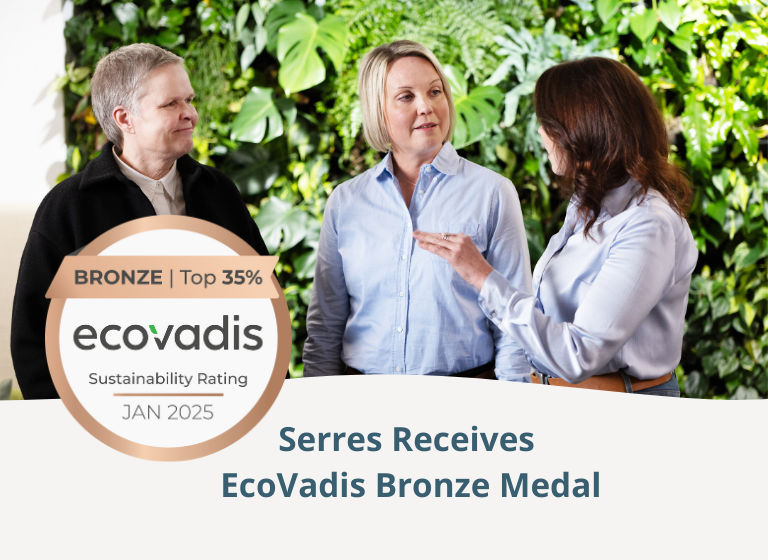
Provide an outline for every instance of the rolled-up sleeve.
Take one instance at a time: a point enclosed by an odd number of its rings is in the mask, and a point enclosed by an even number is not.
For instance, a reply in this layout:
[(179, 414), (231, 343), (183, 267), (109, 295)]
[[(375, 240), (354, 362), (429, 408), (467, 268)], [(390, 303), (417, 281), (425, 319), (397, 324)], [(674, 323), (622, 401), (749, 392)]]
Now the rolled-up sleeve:
[[(510, 181), (504, 179), (500, 184), (489, 215), (489, 242), (485, 258), (494, 268), (497, 275), (516, 291), (524, 295), (531, 295), (531, 269), (522, 213), (518, 196), (514, 187)], [(514, 334), (506, 333), (495, 322), (490, 322), (495, 348), (495, 372), (498, 379), (512, 381), (530, 381), (529, 375), (531, 367), (519, 342)]]
[(349, 297), (347, 292), (342, 259), (338, 249), (339, 197), (338, 191), (334, 191), (329, 198), (325, 208), (318, 248), (315, 276), (307, 318), (307, 337), (303, 351), (304, 377), (337, 375), (343, 372), (344, 365), (341, 359), (342, 341), (349, 313)]
[(520, 342), (537, 370), (562, 378), (571, 383), (578, 383), (597, 373), (617, 354), (674, 283), (675, 251), (675, 238), (672, 226), (665, 218), (648, 213), (641, 219), (626, 225), (612, 243), (607, 258), (577, 310), (573, 322), (558, 323), (539, 309), (535, 298), (516, 288), (501, 271), (493, 271), (486, 280), (480, 292), (478, 301), (482, 310), (493, 323), (505, 333)]

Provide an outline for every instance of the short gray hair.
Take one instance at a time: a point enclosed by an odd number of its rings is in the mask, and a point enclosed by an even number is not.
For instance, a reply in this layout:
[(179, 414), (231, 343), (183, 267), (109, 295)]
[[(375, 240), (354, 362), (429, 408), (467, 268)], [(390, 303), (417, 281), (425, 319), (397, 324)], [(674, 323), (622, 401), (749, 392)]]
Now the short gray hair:
[(455, 128), (456, 114), (450, 86), (438, 60), (429, 49), (417, 42), (406, 40), (400, 40), (374, 48), (361, 60), (358, 78), (358, 91), (361, 104), (363, 129), (367, 142), (380, 153), (388, 151), (391, 143), (386, 127), (384, 115), (384, 98), (386, 90), (386, 81), (389, 65), (400, 58), (411, 57), (419, 57), (431, 62), (442, 82), (442, 86), (449, 104), (449, 129), (444, 141), (449, 141)]
[(150, 44), (138, 43), (121, 47), (105, 56), (99, 61), (91, 81), (91, 100), (94, 113), (106, 136), (119, 150), (123, 149), (123, 135), (112, 115), (114, 108), (121, 105), (127, 108), (129, 112), (138, 114), (138, 101), (141, 94), (141, 85), (148, 75), (156, 68), (170, 64), (178, 64), (184, 67), (184, 59), (160, 47)]

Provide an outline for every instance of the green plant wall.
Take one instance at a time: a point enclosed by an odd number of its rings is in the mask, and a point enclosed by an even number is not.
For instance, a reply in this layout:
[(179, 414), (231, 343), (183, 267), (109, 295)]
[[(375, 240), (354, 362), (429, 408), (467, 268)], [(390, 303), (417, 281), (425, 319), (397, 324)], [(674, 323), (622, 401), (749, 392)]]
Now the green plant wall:
[(301, 376), (306, 309), (311, 291), (320, 222), (327, 197), (335, 186), (375, 164), (381, 158), (365, 144), (356, 89), (358, 60), (374, 46), (400, 38), (416, 39), (431, 48), (443, 63), (452, 86), (460, 122), (453, 142), (465, 157), (511, 178), (521, 198), (532, 261), (538, 260), (549, 237), (559, 229), (566, 206), (538, 138), (531, 96), (536, 79), (546, 68), (563, 60), (586, 55), (611, 56), (631, 66), (652, 90), (666, 119), (674, 159), (691, 176), (696, 195), (689, 220), (701, 254), (691, 289), (683, 358), (677, 372), (686, 396), (716, 398), (764, 398), (768, 393), (768, 290), (765, 265), (768, 252), (768, 168), (766, 164), (766, 77), (768, 73), (768, 3), (668, 0), (657, 3), (576, 0), (571, 4), (538, 0), (335, 0), (321, 1), (165, 0), (75, 0), (75, 14), (65, 25), (68, 53), (64, 74), (53, 86), (65, 92), (69, 172), (79, 172), (99, 151), (105, 140), (90, 109), (89, 80), (98, 58), (118, 46), (138, 41), (155, 43), (185, 57), (195, 91), (200, 120), (195, 135), (195, 158), (228, 173), (236, 181), (271, 251), (281, 256), (277, 272), (290, 306), (294, 336), (291, 375)]

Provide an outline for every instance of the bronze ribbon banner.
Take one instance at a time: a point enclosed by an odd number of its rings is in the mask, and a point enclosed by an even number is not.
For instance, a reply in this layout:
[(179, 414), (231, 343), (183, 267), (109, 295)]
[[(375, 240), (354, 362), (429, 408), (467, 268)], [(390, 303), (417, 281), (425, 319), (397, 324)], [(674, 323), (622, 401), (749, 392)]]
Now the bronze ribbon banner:
[(278, 256), (67, 256), (64, 260), (46, 294), (48, 299), (81, 298), (245, 298), (264, 298), (275, 299), (279, 297), (271, 276), (278, 260)]

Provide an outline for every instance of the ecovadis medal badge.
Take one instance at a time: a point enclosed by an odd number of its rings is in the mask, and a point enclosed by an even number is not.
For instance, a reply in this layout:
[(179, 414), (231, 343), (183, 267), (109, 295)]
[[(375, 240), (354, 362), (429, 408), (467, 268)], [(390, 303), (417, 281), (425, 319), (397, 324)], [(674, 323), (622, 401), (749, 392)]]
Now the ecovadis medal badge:
[(291, 351), (290, 317), (284, 295), (272, 273), (278, 257), (260, 256), (235, 234), (208, 222), (179, 215), (138, 219), (112, 229), (91, 242), (76, 255), (65, 258), (47, 294), (51, 300), (46, 327), (46, 351), (51, 374), (60, 397), (72, 415), (90, 433), (108, 446), (134, 457), (162, 461), (190, 460), (219, 451), (241, 438), (261, 420), (276, 399), (286, 375)]

